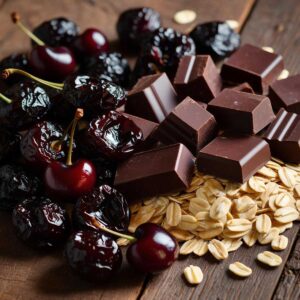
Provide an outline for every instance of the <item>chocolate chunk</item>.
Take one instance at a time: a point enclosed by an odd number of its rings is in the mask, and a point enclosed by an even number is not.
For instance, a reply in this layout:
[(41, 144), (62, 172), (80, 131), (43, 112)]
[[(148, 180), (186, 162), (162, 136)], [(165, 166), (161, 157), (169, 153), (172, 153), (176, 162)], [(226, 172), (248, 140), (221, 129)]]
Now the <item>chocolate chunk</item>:
[(230, 89), (225, 89), (214, 99), (208, 104), (208, 109), (215, 117), (219, 125), (223, 129), (244, 134), (256, 134), (268, 125), (275, 118), (269, 98), (265, 96), (241, 92)]
[(125, 107), (125, 111), (130, 114), (138, 116), (158, 123), (162, 122), (165, 118), (173, 109), (178, 103), (177, 99), (177, 95), (170, 81), (165, 73), (161, 73), (163, 74), (158, 74), (141, 77), (133, 88), (128, 94), (127, 102)]
[(248, 82), (256, 93), (266, 94), (268, 90), (268, 86), (276, 80), (284, 67), (282, 56), (265, 51), (262, 49), (249, 44), (245, 44), (236, 51), (223, 65), (221, 72), (221, 76), (223, 80), (232, 83), (239, 83)]
[(188, 147), (191, 152), (195, 154), (215, 136), (217, 132), (217, 124), (214, 116), (210, 113), (200, 104), (189, 97), (187, 98), (174, 108), (174, 109), (160, 125), (154, 134), (154, 137), (165, 144), (170, 144), (181, 143)]
[(276, 81), (270, 86), (269, 93), (269, 97), (272, 103), (274, 110), (277, 111), (283, 106), (287, 111), (296, 113), (300, 113), (300, 74), (292, 76), (285, 79)]
[(242, 83), (238, 85), (231, 88), (233, 90), (243, 92), (250, 93), (254, 94), (254, 92), (251, 86), (246, 82), (245, 82), (243, 83)]
[(176, 90), (178, 94), (179, 99), (181, 100), (188, 96), (192, 97), (194, 100), (199, 101), (208, 102), (216, 96), (220, 92), (222, 85), (221, 78), (217, 69), (214, 63), (209, 55), (198, 55), (196, 56), (185, 56), (181, 58), (174, 81), (174, 85)]
[(189, 187), (192, 177), (194, 169), (194, 163), (193, 156), (187, 148), (181, 144), (177, 144), (159, 148), (153, 149), (149, 151), (137, 153), (132, 156), (126, 161), (120, 164), (118, 167), (115, 180), (115, 187), (126, 196), (129, 201), (163, 194), (182, 191)]
[(272, 155), (281, 159), (286, 162), (295, 163), (300, 163), (300, 115), (294, 113), (288, 112), (282, 108), (278, 113), (275, 120), (272, 123), (264, 135), (265, 140), (269, 143), (271, 149)]
[(255, 136), (229, 137), (219, 136), (211, 142), (199, 152), (196, 163), (198, 170), (203, 173), (212, 175), (235, 182), (244, 183), (271, 158), (269, 145), (261, 138)]

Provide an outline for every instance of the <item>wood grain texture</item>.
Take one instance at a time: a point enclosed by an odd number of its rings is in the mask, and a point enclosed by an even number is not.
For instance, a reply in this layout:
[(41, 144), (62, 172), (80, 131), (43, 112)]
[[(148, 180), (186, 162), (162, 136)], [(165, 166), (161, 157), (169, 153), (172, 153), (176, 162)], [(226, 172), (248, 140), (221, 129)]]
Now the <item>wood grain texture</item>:
[(283, 55), (286, 68), (290, 71), (290, 74), (295, 74), (300, 72), (300, 61), (299, 57), (300, 51), (300, 5), (299, 0), (287, 0), (283, 1), (279, 0), (264, 0), (258, 2), (252, 14), (243, 31), (243, 43), (248, 42), (258, 46), (268, 46), (273, 47), (275, 51)]
[[(28, 49), (30, 45), (27, 37), (14, 26), (10, 20), (10, 13), (17, 10), (21, 15), (24, 23), (32, 28), (40, 23), (53, 17), (64, 16), (73, 20), (79, 24), (82, 30), (88, 27), (95, 27), (101, 29), (107, 35), (110, 40), (116, 40), (117, 36), (115, 29), (115, 24), (120, 13), (127, 8), (141, 6), (149, 6), (157, 10), (161, 13), (164, 26), (171, 26), (183, 32), (187, 32), (193, 28), (197, 23), (212, 20), (224, 20), (231, 19), (236, 20), (242, 25), (247, 17), (255, 0), (175, 0), (120, 0), (116, 1), (112, 0), (51, 0), (11, 0), (7, 1), (3, 0), (2, 6), (0, 1), (0, 18), (1, 22), (0, 33), (0, 57), (10, 54), (13, 51), (19, 52)], [(191, 9), (195, 10), (197, 14), (197, 18), (192, 24), (184, 25), (179, 25), (173, 22), (173, 16), (175, 12), (182, 9)]]

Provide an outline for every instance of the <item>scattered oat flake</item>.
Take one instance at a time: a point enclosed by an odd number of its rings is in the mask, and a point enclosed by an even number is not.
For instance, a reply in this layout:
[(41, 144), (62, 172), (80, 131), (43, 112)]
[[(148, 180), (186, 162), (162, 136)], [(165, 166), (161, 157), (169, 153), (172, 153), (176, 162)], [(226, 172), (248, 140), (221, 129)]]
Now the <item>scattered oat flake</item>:
[(267, 233), (271, 230), (272, 224), (271, 218), (266, 214), (260, 214), (256, 219), (256, 230), (260, 233), (266, 234)]
[(208, 247), (209, 252), (218, 260), (223, 260), (227, 258), (228, 257), (228, 253), (227, 249), (224, 244), (220, 241), (216, 239), (214, 239), (209, 242)]
[(280, 251), (286, 249), (288, 245), (288, 238), (286, 236), (282, 235), (278, 235), (277, 237), (272, 240), (271, 246), (273, 250)]
[(296, 173), (295, 171), (290, 169), (286, 167), (283, 167), (279, 169), (278, 172), (279, 177), (282, 182), (286, 187), (291, 188), (295, 186), (296, 182), (296, 177), (295, 179)]
[(166, 221), (168, 225), (173, 226), (177, 226), (180, 222), (182, 217), (181, 208), (179, 204), (175, 202), (170, 202), (168, 206), (166, 212)]
[(206, 254), (208, 251), (208, 242), (201, 239), (199, 239), (198, 238), (197, 243), (193, 251), (194, 254), (198, 256), (202, 256)]
[(252, 273), (252, 269), (243, 264), (244, 263), (239, 262), (235, 262), (229, 265), (229, 270), (236, 275), (240, 277), (249, 277)]
[(185, 277), (188, 282), (188, 283), (193, 284), (198, 284), (202, 282), (203, 278), (203, 274), (199, 266), (190, 265), (184, 269), (183, 273)]
[(265, 251), (263, 252), (258, 254), (257, 259), (258, 260), (264, 264), (268, 265), (269, 266), (274, 267), (279, 266), (282, 262), (282, 261), (281, 257), (269, 251)]

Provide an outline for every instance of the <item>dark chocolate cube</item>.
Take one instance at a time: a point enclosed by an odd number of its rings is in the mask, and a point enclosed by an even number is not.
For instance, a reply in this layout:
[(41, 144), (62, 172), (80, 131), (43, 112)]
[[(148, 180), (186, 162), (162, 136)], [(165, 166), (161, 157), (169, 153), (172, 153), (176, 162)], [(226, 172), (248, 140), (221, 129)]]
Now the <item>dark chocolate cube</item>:
[(287, 111), (296, 113), (300, 113), (300, 74), (292, 76), (285, 79), (276, 81), (270, 86), (269, 93), (269, 97), (272, 103), (274, 110), (277, 111), (282, 107), (286, 109)]
[(221, 75), (224, 81), (231, 83), (239, 83), (248, 82), (256, 93), (265, 94), (268, 92), (268, 86), (276, 80), (284, 68), (282, 56), (265, 51), (258, 47), (249, 44), (245, 44), (236, 51), (222, 66)]
[(300, 164), (300, 115), (286, 111), (282, 108), (278, 113), (275, 120), (272, 123), (264, 135), (265, 140), (269, 143), (271, 150), (273, 156), (281, 159), (287, 162)]
[(213, 61), (209, 55), (199, 55), (195, 56), (185, 56), (181, 58), (176, 74), (174, 81), (174, 86), (177, 92), (179, 99), (181, 100), (188, 96), (192, 98), (197, 101), (208, 102), (212, 99), (221, 91), (222, 83), (221, 78), (217, 69)]
[(215, 117), (219, 126), (223, 129), (243, 134), (256, 134), (268, 125), (275, 118), (269, 98), (265, 96), (248, 93), (240, 92), (230, 89), (225, 89), (214, 99), (208, 104), (208, 109)]
[(195, 154), (215, 136), (217, 132), (217, 124), (214, 116), (210, 113), (200, 104), (189, 97), (188, 97), (178, 104), (174, 109), (160, 125), (154, 134), (155, 138), (165, 144), (170, 144), (181, 143), (188, 147), (191, 152)]
[(243, 183), (248, 180), (252, 175), (269, 161), (271, 157), (269, 145), (262, 139), (255, 136), (233, 137), (229, 137), (219, 136), (198, 152), (196, 164), (199, 171), (205, 174), (209, 174), (235, 182)]
[(165, 73), (161, 73), (163, 74), (158, 74), (141, 77), (136, 84), (128, 94), (128, 98), (126, 103), (125, 110), (127, 113), (141, 117), (158, 123), (162, 122), (165, 118), (173, 109), (178, 103), (177, 99), (177, 95), (169, 79)]

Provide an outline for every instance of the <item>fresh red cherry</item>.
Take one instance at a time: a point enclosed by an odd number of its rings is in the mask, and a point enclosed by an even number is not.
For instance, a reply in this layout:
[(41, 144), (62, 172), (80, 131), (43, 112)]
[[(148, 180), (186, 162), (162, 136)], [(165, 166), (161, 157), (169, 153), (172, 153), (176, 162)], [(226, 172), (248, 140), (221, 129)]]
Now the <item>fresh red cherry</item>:
[(90, 161), (81, 159), (72, 164), (72, 152), (75, 129), (79, 119), (83, 116), (83, 109), (77, 109), (73, 122), (70, 137), (69, 150), (66, 164), (56, 161), (50, 163), (47, 167), (45, 173), (44, 179), (47, 192), (50, 196), (58, 200), (73, 201), (85, 194), (90, 192), (93, 189), (96, 182), (96, 171), (94, 166)]
[(139, 271), (147, 273), (158, 273), (170, 267), (177, 258), (179, 253), (179, 247), (175, 238), (163, 228), (161, 226), (151, 223), (144, 223), (137, 228), (135, 232), (134, 237), (116, 232), (102, 225), (93, 215), (86, 213), (94, 227), (116, 236), (128, 239), (131, 243), (127, 249), (127, 253), (126, 253), (129, 264)]
[(104, 52), (108, 52), (109, 48), (109, 45), (107, 37), (99, 30), (94, 28), (87, 28), (81, 35), (74, 39), (73, 46), (75, 52), (79, 57), (86, 56), (92, 56), (97, 55)]
[(75, 58), (71, 50), (65, 47), (60, 46), (58, 47), (49, 47), (24, 26), (20, 21), (20, 16), (16, 13), (12, 13), (11, 17), (13, 22), (37, 44), (32, 50), (29, 55), (29, 64), (34, 73), (37, 75), (50, 80), (64, 80), (66, 77), (74, 72), (76, 68), (76, 63)]

